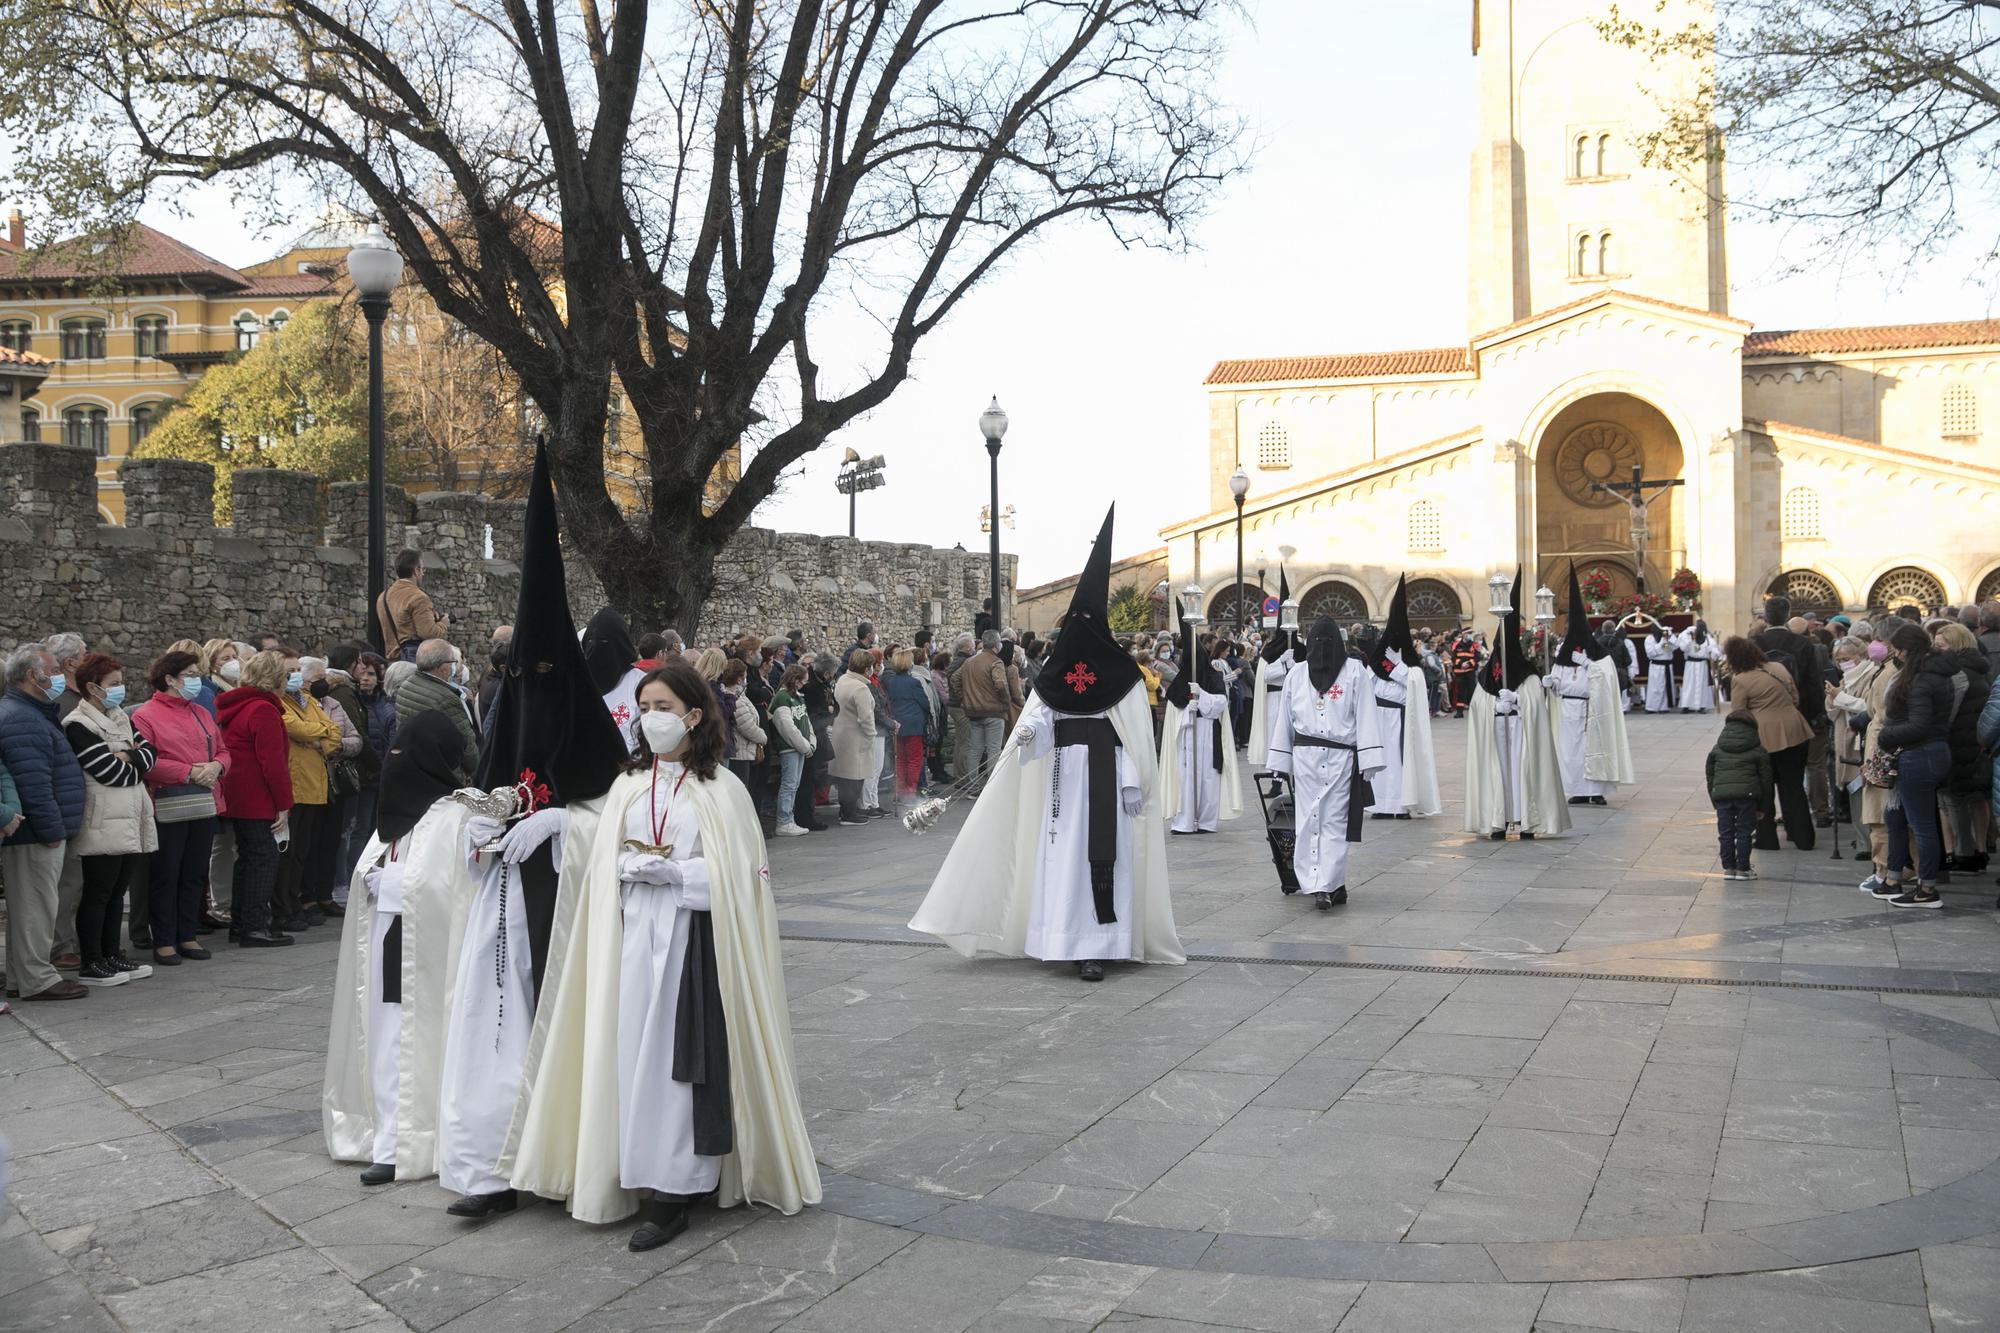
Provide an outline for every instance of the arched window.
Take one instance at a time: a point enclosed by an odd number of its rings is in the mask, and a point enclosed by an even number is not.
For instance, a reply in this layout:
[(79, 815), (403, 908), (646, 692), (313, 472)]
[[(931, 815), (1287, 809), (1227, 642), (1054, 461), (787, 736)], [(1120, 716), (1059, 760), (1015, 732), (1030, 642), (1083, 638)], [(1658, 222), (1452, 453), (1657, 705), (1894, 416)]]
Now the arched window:
[(1615, 272), (1612, 260), (1612, 233), (1607, 231), (1598, 236), (1597, 271), (1598, 275), (1609, 275)]
[(1575, 262), (1575, 276), (1582, 277), (1591, 275), (1589, 267), (1593, 252), (1593, 238), (1587, 233), (1579, 235), (1577, 239)]
[(1325, 615), (1338, 621), (1344, 629), (1348, 624), (1367, 619), (1366, 601), (1358, 590), (1346, 583), (1335, 580), (1319, 584), (1306, 591), (1300, 599), (1300, 623), (1302, 628), (1309, 628), (1313, 620)]
[(162, 405), (155, 403), (147, 403), (134, 406), (130, 411), (130, 436), (132, 449), (136, 451), (137, 447), (157, 425)]
[(1406, 589), (1406, 608), (1413, 628), (1449, 629), (1461, 623), (1462, 609), (1459, 597), (1449, 585), (1434, 579), (1417, 579), (1409, 582)]
[(266, 321), (268, 329), (275, 335), (280, 332), (290, 318), (289, 312), (280, 308), (271, 314)]
[(233, 321), (236, 351), (245, 352), (256, 346), (262, 330), (262, 323), (255, 314), (246, 311), (237, 315)]
[(21, 431), (23, 441), (27, 443), (39, 443), (41, 438), (40, 426), (41, 418), (39, 411), (33, 408), (22, 408), (21, 413)]
[(1914, 567), (1898, 567), (1883, 574), (1870, 589), (1868, 607), (1875, 612), (1913, 607), (1924, 613), (1934, 612), (1945, 603), (1944, 590), (1935, 578), (1922, 569)]
[(61, 327), (62, 358), (66, 360), (100, 360), (105, 358), (105, 322), (98, 318), (78, 318), (63, 321)]
[(1572, 169), (1572, 177), (1582, 179), (1588, 174), (1588, 157), (1591, 139), (1585, 134), (1577, 137), (1573, 146)]
[(32, 325), (26, 321), (18, 320), (0, 322), (0, 347), (18, 352), (27, 352), (31, 350), (32, 338)]
[(72, 446), (86, 446), (92, 448), (99, 458), (108, 457), (108, 414), (102, 408), (70, 408), (63, 412), (65, 443)]
[(1843, 609), (1840, 595), (1830, 580), (1812, 570), (1790, 570), (1777, 576), (1767, 590), (1767, 596), (1786, 596), (1790, 601), (1794, 612), (1816, 611), (1827, 617)]
[(1267, 422), (1260, 430), (1258, 438), (1258, 464), (1260, 469), (1271, 470), (1288, 469), (1291, 465), (1291, 452), (1288, 434), (1283, 426), (1275, 422)]
[(1609, 174), (1611, 146), (1611, 136), (1607, 132), (1599, 136), (1596, 143), (1595, 175), (1602, 177)]
[(1420, 500), (1409, 506), (1407, 527), (1407, 547), (1410, 552), (1434, 552), (1442, 549), (1441, 518), (1436, 506), (1426, 500)]
[(165, 354), (168, 349), (168, 320), (162, 316), (141, 316), (134, 320), (135, 342), (135, 354), (140, 357), (156, 357)]
[(1944, 388), (1941, 414), (1942, 434), (1944, 438), (1961, 440), (1974, 439), (1979, 435), (1978, 400), (1975, 390), (1965, 383), (1951, 383)]
[(1794, 487), (1784, 494), (1781, 513), (1781, 533), (1784, 540), (1821, 540), (1820, 504), (1817, 492), (1810, 487)]
[(2000, 600), (2000, 567), (1996, 567), (1982, 578), (1976, 589), (1975, 601), (1982, 604)]

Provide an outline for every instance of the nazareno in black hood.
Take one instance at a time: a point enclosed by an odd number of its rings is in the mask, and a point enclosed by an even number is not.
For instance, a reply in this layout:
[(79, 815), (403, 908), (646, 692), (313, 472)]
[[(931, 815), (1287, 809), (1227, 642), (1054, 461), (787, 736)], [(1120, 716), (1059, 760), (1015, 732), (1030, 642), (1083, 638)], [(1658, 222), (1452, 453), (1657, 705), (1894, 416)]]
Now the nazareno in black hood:
[[(1120, 647), (1108, 624), (1109, 583), (1114, 506), (1108, 510), (1050, 652), (1037, 673), (1033, 689), (1049, 708), (1063, 714), (1090, 715), (1108, 711), (1143, 682), (1137, 664), (1127, 650)], [(1190, 665), (1182, 663), (1183, 675)]]
[(1331, 617), (1322, 616), (1315, 620), (1307, 635), (1306, 662), (1311, 682), (1316, 691), (1323, 693), (1332, 687), (1347, 659), (1347, 649), (1337, 622)]

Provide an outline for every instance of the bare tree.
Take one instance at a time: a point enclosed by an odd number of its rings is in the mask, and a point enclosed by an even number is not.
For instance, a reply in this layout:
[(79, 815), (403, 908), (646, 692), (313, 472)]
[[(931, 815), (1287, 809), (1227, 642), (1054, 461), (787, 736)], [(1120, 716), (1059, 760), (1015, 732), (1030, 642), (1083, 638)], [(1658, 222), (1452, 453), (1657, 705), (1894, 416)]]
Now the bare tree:
[[(720, 551), (787, 469), (906, 380), (918, 342), (938, 328), (971, 289), (1042, 229), (1071, 217), (1102, 221), (1125, 244), (1184, 246), (1185, 224), (1240, 161), (1242, 130), (1210, 98), (1219, 22), (1236, 0), (662, 0), (267, 0), (0, 0), (0, 130), (17, 146), (14, 179), (84, 222), (127, 216), (164, 184), (225, 179), (251, 200), (298, 179), (380, 219), (437, 309), (496, 350), (547, 423), (564, 521), (616, 604), (641, 623), (694, 628)], [(603, 443), (612, 373), (628, 391), (649, 464), (649, 502), (627, 523), (605, 489)], [(703, 482), (737, 440), (752, 442), (739, 480), (712, 513), (703, 513)], [(866, 347), (814, 337), (860, 310), (880, 334)], [(544, 282), (542, 255), (557, 246), (556, 282)]]
[(1665, 126), (1641, 140), (1646, 159), (1718, 187), (1722, 174), (1692, 169), (1719, 164), (1726, 142), (1737, 208), (1801, 227), (1817, 257), (1862, 257), (1879, 264), (1934, 254), (1962, 231), (1968, 206), (1976, 213), (1996, 199), (2000, 122), (2000, 0), (1717, 0), (1712, 19), (1703, 3), (1685, 22), (1661, 22), (1666, 6), (1638, 0), (1598, 24), (1606, 39), (1638, 48), (1659, 63), (1691, 58), (1705, 74), (1694, 93), (1668, 101)]

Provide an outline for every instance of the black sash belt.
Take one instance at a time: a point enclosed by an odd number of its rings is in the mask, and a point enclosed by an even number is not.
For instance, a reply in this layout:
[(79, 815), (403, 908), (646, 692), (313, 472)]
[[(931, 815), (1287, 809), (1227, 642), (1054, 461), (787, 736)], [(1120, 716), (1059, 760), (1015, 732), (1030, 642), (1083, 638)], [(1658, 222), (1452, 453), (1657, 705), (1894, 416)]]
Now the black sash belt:
[(1095, 916), (1100, 925), (1116, 922), (1113, 900), (1113, 874), (1117, 851), (1117, 818), (1120, 809), (1118, 788), (1117, 753), (1120, 743), (1116, 729), (1107, 718), (1058, 719), (1053, 735), (1056, 747), (1085, 746), (1088, 750), (1086, 789), (1087, 849)]
[(1373, 803), (1374, 795), (1370, 784), (1360, 771), (1357, 748), (1353, 743), (1303, 734), (1295, 734), (1293, 738), (1295, 747), (1317, 747), (1348, 751), (1355, 754), (1355, 762), (1350, 774), (1346, 830), (1346, 842), (1357, 843), (1361, 841), (1362, 818), (1365, 807)]
[(1398, 711), (1404, 711), (1404, 703), (1378, 698), (1376, 701), (1378, 707), (1394, 709)]
[(722, 1004), (712, 915), (707, 911), (689, 911), (690, 922), (678, 992), (671, 1075), (675, 1081), (692, 1085), (694, 1151), (701, 1156), (726, 1156), (734, 1149), (726, 1015)]
[(386, 1004), (401, 1004), (401, 971), (403, 934), (401, 913), (392, 915), (383, 937), (378, 960), (381, 978), (380, 1001)]
[(1219, 774), (1223, 772), (1223, 726), (1221, 718), (1217, 718), (1212, 723), (1212, 766), (1215, 772)]

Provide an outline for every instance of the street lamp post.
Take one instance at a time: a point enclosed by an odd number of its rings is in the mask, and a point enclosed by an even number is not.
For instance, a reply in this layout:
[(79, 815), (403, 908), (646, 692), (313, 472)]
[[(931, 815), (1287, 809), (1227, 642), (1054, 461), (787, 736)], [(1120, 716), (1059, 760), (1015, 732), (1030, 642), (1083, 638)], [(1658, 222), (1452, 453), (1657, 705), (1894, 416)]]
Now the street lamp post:
[(861, 491), (879, 488), (887, 483), (883, 473), (885, 458), (879, 455), (864, 459), (850, 446), (845, 452), (845, 458), (836, 479), (836, 489), (848, 496), (850, 503), (849, 537), (856, 537), (857, 504), (855, 500)]
[(1535, 621), (1540, 632), (1542, 667), (1547, 671), (1553, 663), (1552, 625), (1556, 618), (1554, 607), (1555, 593), (1544, 584), (1535, 594)]
[(998, 516), (1002, 513), (999, 501), (998, 474), (998, 460), (1003, 439), (1009, 426), (1009, 418), (993, 396), (988, 408), (979, 416), (979, 425), (990, 459), (990, 514), (995, 520), (990, 525), (989, 569), (992, 606), (992, 628), (999, 629), (1003, 622), (1003, 613), (1000, 576), (1000, 541)]
[(1236, 514), (1236, 557), (1235, 628), (1240, 636), (1245, 623), (1242, 605), (1243, 571), (1243, 516), (1245, 499), (1250, 488), (1250, 479), (1244, 467), (1239, 463), (1230, 477), (1229, 486), (1234, 499)]
[(383, 368), (383, 325), (390, 308), (391, 295), (401, 280), (405, 263), (375, 222), (348, 253), (346, 267), (368, 325), (369, 388), (367, 583), (367, 609), (365, 616), (369, 638), (381, 652), (387, 651), (377, 610), (383, 593), (386, 568), (385, 498), (386, 444)]

